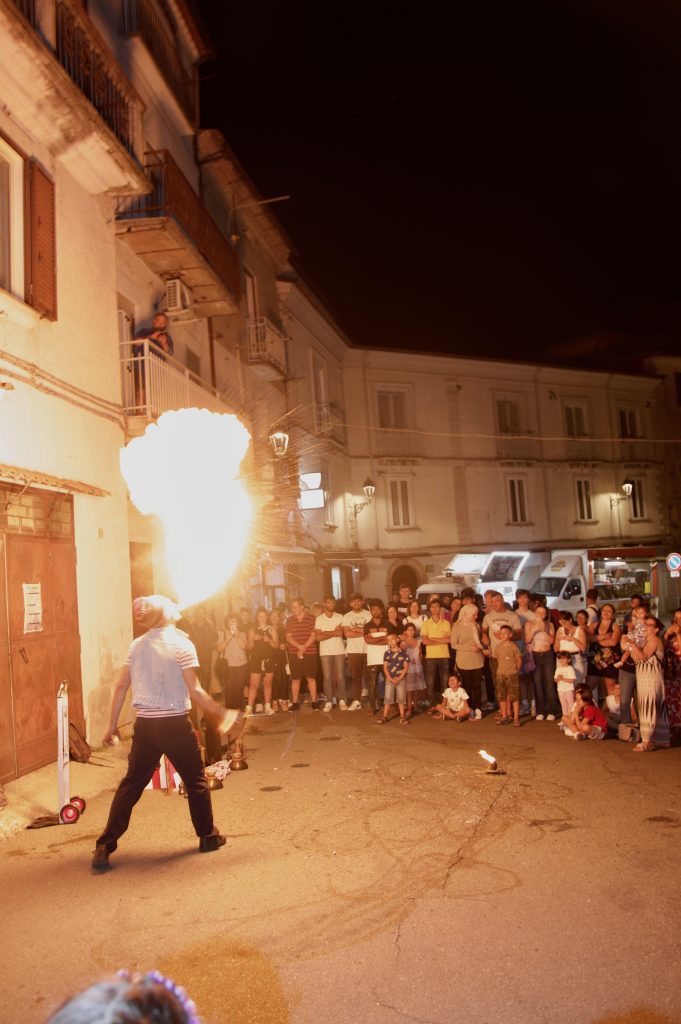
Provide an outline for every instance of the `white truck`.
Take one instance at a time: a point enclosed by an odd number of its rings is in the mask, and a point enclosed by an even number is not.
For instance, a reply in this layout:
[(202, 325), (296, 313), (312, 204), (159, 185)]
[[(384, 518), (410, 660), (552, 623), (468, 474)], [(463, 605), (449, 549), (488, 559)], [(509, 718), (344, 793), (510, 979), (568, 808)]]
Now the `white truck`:
[(540, 575), (528, 589), (546, 596), (548, 609), (567, 609), (574, 615), (578, 610), (586, 608), (586, 595), (588, 590), (594, 588), (597, 593), (597, 604), (612, 603), (619, 616), (629, 611), (631, 594), (639, 593), (650, 602), (651, 611), (656, 615), (658, 606), (656, 565), (654, 551), (642, 548), (623, 548), (619, 549), (570, 549), (553, 551), (549, 560), (542, 570)]
[(517, 551), (506, 551), (498, 550), (479, 553), (458, 553), (451, 561), (443, 574), (419, 586), (415, 597), (425, 606), (432, 593), (458, 595), (464, 586), (470, 586), (482, 595), (489, 590), (498, 590), (509, 604), (513, 603), (517, 588), (533, 589), (529, 586), (537, 577), (549, 558), (549, 552)]
[(548, 609), (570, 610), (574, 616), (578, 610), (586, 608), (586, 593), (589, 588), (589, 569), (588, 552), (584, 550), (559, 550), (551, 553), (551, 560), (543, 568), (539, 577), (534, 582), (531, 588), (532, 592), (545, 595)]

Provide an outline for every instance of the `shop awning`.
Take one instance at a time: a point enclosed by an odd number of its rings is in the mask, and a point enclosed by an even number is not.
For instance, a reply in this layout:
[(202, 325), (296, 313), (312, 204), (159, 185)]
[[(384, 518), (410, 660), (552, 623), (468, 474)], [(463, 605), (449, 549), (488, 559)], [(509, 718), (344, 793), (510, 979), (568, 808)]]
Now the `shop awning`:
[(80, 493), (95, 496), (109, 496), (111, 492), (84, 482), (55, 476), (49, 473), (12, 466), (0, 464), (0, 480), (28, 487), (35, 486), (72, 493)]
[(656, 547), (623, 547), (616, 548), (589, 549), (587, 553), (589, 561), (607, 559), (640, 560), (653, 560), (659, 557)]
[(298, 547), (273, 546), (259, 546), (258, 552), (260, 558), (268, 558), (272, 561), (281, 564), (315, 564), (316, 560), (314, 552), (309, 549)]

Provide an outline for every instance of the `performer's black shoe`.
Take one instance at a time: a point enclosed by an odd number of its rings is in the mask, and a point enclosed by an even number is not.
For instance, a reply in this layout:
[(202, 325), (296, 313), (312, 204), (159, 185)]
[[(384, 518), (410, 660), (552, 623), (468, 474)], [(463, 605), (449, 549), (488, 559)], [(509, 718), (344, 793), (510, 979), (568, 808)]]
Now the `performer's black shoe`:
[(105, 844), (98, 844), (95, 849), (91, 864), (93, 869), (99, 871), (106, 870), (111, 867), (109, 860), (110, 855), (113, 851)]
[(226, 844), (227, 841), (225, 836), (218, 833), (215, 833), (207, 836), (200, 837), (199, 848), (199, 852), (209, 852), (218, 850), (221, 847)]

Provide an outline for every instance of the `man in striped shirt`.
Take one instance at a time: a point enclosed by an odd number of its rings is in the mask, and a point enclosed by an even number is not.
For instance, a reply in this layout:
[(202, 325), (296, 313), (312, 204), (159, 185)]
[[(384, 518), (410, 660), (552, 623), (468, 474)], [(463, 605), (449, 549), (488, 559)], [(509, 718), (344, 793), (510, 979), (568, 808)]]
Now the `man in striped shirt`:
[(217, 719), (217, 731), (222, 736), (239, 729), (243, 721), (243, 713), (225, 709), (212, 700), (199, 683), (197, 675), (199, 664), (195, 646), (175, 625), (181, 615), (175, 605), (162, 595), (137, 598), (132, 604), (135, 621), (147, 632), (132, 643), (113, 696), (110, 724), (103, 745), (113, 745), (119, 738), (117, 723), (128, 691), (132, 687), (132, 705), (137, 713), (127, 772), (115, 793), (106, 827), (96, 842), (92, 865), (97, 871), (107, 868), (110, 854), (116, 849), (118, 839), (127, 829), (134, 806), (140, 798), (162, 756), (167, 754), (185, 784), (192, 822), (199, 840), (199, 851), (207, 852), (219, 849), (227, 841), (214, 826), (211, 799), (197, 738), (189, 718), (191, 700)]
[(286, 621), (286, 636), (291, 677), (291, 689), (292, 703), (289, 709), (292, 713), (299, 710), (299, 696), (301, 680), (304, 676), (307, 680), (313, 710), (318, 710), (316, 673), (317, 669), (317, 644), (315, 628), (315, 617), (307, 611), (301, 598), (294, 598), (291, 603), (292, 614)]

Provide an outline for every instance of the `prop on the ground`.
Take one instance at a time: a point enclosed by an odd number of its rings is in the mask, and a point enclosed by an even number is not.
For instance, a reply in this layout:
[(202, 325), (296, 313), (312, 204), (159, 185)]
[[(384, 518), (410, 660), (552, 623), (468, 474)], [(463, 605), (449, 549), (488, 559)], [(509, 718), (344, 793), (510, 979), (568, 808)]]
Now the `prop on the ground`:
[(70, 787), (69, 773), (70, 753), (70, 733), (68, 717), (68, 683), (64, 679), (60, 685), (57, 697), (57, 734), (58, 742), (57, 759), (58, 809), (57, 813), (38, 817), (27, 827), (31, 829), (63, 824), (75, 824), (86, 809), (85, 799), (78, 796), (69, 797)]

